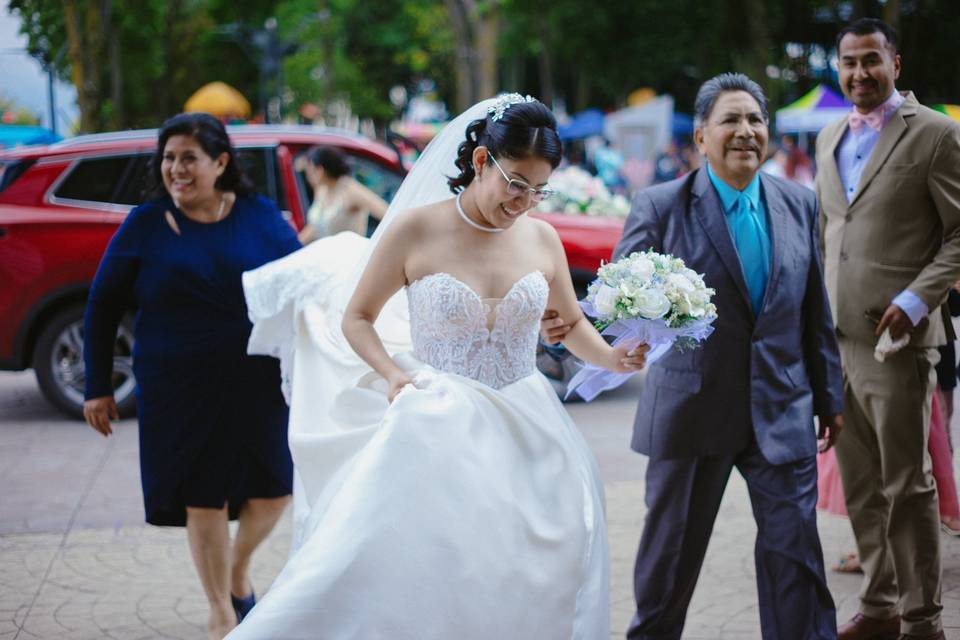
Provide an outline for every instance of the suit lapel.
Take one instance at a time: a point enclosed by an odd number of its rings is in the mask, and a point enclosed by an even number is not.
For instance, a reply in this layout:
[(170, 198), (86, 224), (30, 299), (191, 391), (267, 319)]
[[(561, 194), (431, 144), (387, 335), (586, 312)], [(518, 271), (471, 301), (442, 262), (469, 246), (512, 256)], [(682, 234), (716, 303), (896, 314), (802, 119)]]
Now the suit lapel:
[(817, 178), (820, 184), (821, 195), (832, 198), (836, 198), (845, 203), (847, 202), (840, 176), (836, 156), (837, 147), (848, 129), (845, 118), (842, 122), (820, 135), (829, 136), (825, 139), (826, 145), (825, 149), (826, 153), (823, 158), (818, 157), (818, 173)]
[(691, 208), (735, 283), (748, 309), (752, 309), (751, 302), (742, 267), (724, 216), (724, 210), (719, 197), (713, 188), (705, 167), (699, 169), (694, 181), (692, 192)]
[(850, 204), (853, 205), (860, 197), (875, 176), (908, 128), (905, 117), (914, 115), (917, 110), (917, 103), (911, 92), (902, 105), (891, 115), (889, 120), (883, 128), (862, 175), (855, 195)]
[(785, 228), (787, 205), (778, 186), (764, 174), (760, 172), (760, 178), (763, 189), (762, 196), (765, 200), (768, 217), (771, 246), (771, 259), (770, 270), (760, 311), (762, 313), (776, 289), (780, 269), (783, 259), (784, 244), (787, 240), (788, 236)]

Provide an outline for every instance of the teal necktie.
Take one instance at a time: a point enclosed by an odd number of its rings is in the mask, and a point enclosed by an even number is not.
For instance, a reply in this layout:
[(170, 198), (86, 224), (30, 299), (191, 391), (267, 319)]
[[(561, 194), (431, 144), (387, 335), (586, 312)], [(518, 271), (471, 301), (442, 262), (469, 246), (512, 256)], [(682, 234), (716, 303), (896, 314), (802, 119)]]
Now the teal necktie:
[(766, 287), (769, 270), (769, 239), (759, 218), (760, 213), (747, 197), (741, 193), (731, 210), (729, 224), (744, 273), (754, 313), (759, 316)]

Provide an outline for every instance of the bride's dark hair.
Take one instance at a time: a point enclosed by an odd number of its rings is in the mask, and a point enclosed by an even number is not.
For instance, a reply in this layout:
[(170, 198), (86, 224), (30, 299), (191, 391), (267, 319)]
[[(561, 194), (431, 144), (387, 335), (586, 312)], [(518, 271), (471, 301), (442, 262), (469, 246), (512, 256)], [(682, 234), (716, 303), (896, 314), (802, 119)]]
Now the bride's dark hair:
[(469, 124), (466, 130), (466, 139), (459, 146), (455, 165), (460, 171), (459, 175), (447, 178), (450, 189), (453, 193), (458, 193), (471, 183), (475, 176), (472, 155), (477, 146), (483, 146), (496, 158), (519, 160), (534, 157), (545, 159), (554, 169), (559, 165), (562, 155), (562, 144), (556, 129), (557, 123), (553, 113), (540, 101), (513, 103), (497, 121), (492, 120), (490, 114)]

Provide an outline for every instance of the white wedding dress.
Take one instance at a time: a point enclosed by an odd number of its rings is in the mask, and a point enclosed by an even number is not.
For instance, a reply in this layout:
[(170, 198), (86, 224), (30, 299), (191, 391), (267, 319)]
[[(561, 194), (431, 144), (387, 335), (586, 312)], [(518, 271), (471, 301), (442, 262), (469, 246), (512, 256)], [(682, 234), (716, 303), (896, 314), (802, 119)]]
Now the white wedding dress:
[[(342, 315), (371, 242), (349, 232), (319, 240), (289, 256), (244, 275), (244, 286), (253, 327), (249, 351), (279, 356), (290, 407), (289, 441), (295, 464), (294, 533), (289, 561), (268, 591), (228, 639), (395, 640), (606, 640), (609, 636), (608, 556), (602, 485), (592, 453), (534, 362), (539, 323), (549, 295), (547, 281), (538, 270), (519, 278), (502, 300), (485, 300), (453, 275), (435, 272), (412, 283), (388, 302), (374, 325), (388, 351), (416, 382), (388, 403), (386, 382), (354, 354), (339, 328)], [(453, 123), (460, 128), (441, 141), (450, 159), (411, 174), (393, 203), (418, 204), (442, 197), (456, 145), (473, 113), (466, 113)], [(489, 101), (472, 109), (483, 114)]]

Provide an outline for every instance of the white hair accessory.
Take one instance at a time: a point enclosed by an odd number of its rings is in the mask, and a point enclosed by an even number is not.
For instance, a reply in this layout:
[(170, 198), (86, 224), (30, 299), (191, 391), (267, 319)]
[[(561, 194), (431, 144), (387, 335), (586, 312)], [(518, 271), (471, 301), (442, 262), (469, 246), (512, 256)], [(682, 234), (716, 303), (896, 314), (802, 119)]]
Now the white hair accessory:
[(524, 96), (518, 93), (511, 93), (499, 97), (493, 105), (488, 108), (488, 113), (494, 122), (499, 121), (510, 107), (515, 104), (535, 102), (538, 101), (529, 95)]

